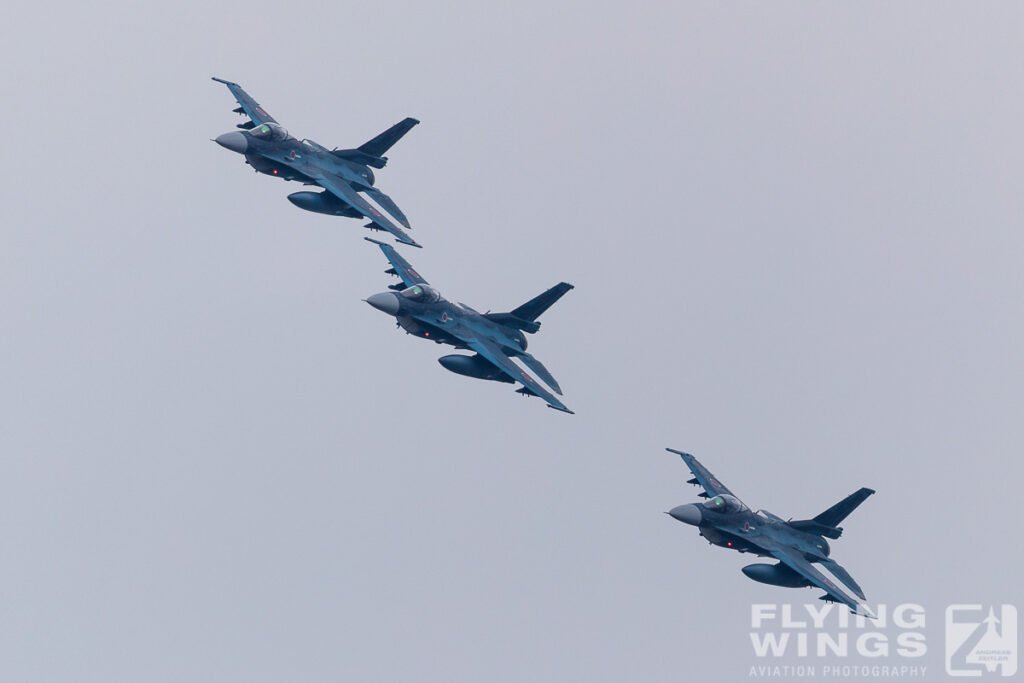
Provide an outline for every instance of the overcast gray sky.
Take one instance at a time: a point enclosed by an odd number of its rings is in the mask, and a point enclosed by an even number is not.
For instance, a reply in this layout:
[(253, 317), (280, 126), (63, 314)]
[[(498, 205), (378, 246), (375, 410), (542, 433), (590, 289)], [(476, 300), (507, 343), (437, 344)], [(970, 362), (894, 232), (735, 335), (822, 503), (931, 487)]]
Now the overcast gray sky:
[[(691, 451), (748, 504), (788, 517), (810, 517), (862, 485), (879, 491), (847, 521), (833, 552), (877, 603), (919, 602), (929, 608), (929, 667), (942, 669), (941, 612), (949, 602), (1024, 603), (1019, 579), (1024, 380), (1022, 9), (1010, 3), (304, 3), (18, 3), (0, 27), (3, 145), (0, 263), (0, 545), (0, 677), (8, 681), (671, 680), (747, 680), (751, 602), (816, 603), (817, 592), (761, 586), (739, 573), (750, 558), (714, 548), (661, 512), (697, 498), (670, 446)], [(479, 309), (507, 310), (563, 279), (577, 287), (545, 315), (530, 348), (558, 377), (574, 417), (513, 394), (510, 386), (461, 378), (436, 364), (445, 349), (408, 336), (360, 300), (393, 282), (359, 222), (300, 212), (284, 198), (301, 187), (257, 175), (210, 139), (239, 123), (230, 94), (211, 75), (238, 81), (294, 134), (331, 146), (354, 147), (408, 114), (424, 122), (397, 145), (376, 183), (404, 208), (424, 249), (402, 251), (443, 294)]]

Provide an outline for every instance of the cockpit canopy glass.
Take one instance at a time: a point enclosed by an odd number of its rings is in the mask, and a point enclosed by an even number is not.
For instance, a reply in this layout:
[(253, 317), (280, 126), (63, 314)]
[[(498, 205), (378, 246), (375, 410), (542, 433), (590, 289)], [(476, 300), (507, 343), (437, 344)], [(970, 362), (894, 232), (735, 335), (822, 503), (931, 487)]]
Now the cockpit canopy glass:
[(250, 134), (257, 138), (269, 140), (283, 140), (288, 138), (290, 134), (282, 127), (275, 123), (265, 123), (254, 127), (250, 130)]
[(730, 513), (737, 513), (748, 509), (739, 499), (734, 496), (726, 494), (721, 494), (710, 498), (703, 503), (703, 507), (719, 512)]
[(408, 299), (421, 303), (433, 303), (439, 301), (441, 297), (437, 291), (428, 285), (424, 284), (416, 284), (401, 291), (400, 295)]

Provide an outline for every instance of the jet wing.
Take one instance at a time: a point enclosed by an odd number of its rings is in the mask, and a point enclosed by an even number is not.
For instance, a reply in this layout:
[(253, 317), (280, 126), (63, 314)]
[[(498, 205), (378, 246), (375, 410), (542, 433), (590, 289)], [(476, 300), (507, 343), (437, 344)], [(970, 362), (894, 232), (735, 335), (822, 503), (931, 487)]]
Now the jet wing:
[[(797, 549), (780, 544), (766, 536), (762, 535), (751, 539), (788, 567), (801, 575), (813, 584), (827, 593), (824, 599), (840, 602), (845, 605), (854, 613), (874, 618), (875, 616), (867, 606), (858, 599), (854, 592), (849, 592), (831, 580), (816, 567)], [(841, 570), (835, 575), (843, 582), (848, 578), (856, 586), (851, 577), (837, 564), (830, 560), (825, 560)], [(835, 569), (829, 565), (829, 570), (835, 573)], [(860, 592), (858, 586), (856, 592)]]
[(572, 414), (570, 410), (531, 376), (514, 363), (500, 348), (497, 344), (487, 339), (479, 338), (463, 325), (458, 328), (450, 331), (466, 343), (468, 347), (477, 352), (481, 356), (500, 369), (512, 379), (524, 385), (527, 390), (545, 400), (550, 407)]
[(668, 447), (666, 450), (680, 455), (687, 466), (694, 475), (694, 479), (689, 480), (688, 483), (701, 485), (705, 492), (701, 497), (713, 497), (721, 494), (734, 495), (728, 488), (723, 485), (692, 455)]
[(386, 272), (396, 275), (401, 278), (406, 287), (410, 287), (417, 284), (429, 284), (391, 245), (368, 237), (363, 238), (378, 245), (392, 265), (392, 269)]
[(354, 189), (344, 180), (335, 175), (313, 166), (306, 166), (299, 169), (308, 175), (320, 185), (334, 195), (359, 211), (371, 221), (371, 225), (366, 226), (388, 231), (393, 234), (399, 242), (417, 247), (422, 247), (410, 237), (406, 232), (396, 225), (386, 216), (371, 205)]
[(844, 584), (861, 600), (866, 599), (862, 589), (847, 571), (840, 565), (832, 559), (827, 559), (820, 562), (821, 565), (825, 567)]
[(365, 190), (366, 194), (372, 198), (379, 204), (394, 218), (406, 228), (411, 228), (410, 224), (407, 218), (394, 201), (386, 194), (375, 188)]
[(212, 80), (225, 84), (231, 92), (241, 107), (235, 111), (239, 113), (245, 113), (251, 120), (253, 124), (252, 126), (245, 124), (245, 127), (249, 128), (266, 123), (277, 123), (275, 119), (271, 116), (249, 95), (236, 83), (212, 76)]
[(540, 361), (528, 353), (522, 351), (518, 356), (524, 364), (539, 376), (541, 380), (555, 391), (559, 395), (563, 394), (557, 381)]

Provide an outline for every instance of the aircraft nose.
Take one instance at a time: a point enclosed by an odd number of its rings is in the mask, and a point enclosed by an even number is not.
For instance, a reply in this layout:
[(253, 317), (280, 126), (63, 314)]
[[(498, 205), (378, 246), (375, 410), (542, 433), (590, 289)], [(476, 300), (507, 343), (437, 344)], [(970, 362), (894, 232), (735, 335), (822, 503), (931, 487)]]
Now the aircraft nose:
[(241, 132), (233, 131), (218, 136), (215, 140), (216, 143), (232, 151), (242, 154), (246, 152), (248, 144), (246, 137)]
[(685, 504), (673, 508), (668, 514), (678, 521), (688, 524), (696, 526), (700, 524), (702, 517), (700, 507), (694, 504)]
[(369, 297), (366, 302), (373, 307), (385, 313), (393, 316), (398, 314), (399, 308), (399, 304), (398, 295), (388, 292), (386, 293), (378, 293)]

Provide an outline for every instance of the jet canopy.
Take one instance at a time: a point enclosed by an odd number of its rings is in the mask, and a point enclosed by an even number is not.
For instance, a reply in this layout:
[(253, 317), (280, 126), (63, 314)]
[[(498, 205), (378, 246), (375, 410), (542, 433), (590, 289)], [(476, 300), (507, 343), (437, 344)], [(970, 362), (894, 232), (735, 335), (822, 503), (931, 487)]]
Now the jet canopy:
[(729, 513), (735, 513), (744, 511), (748, 509), (739, 499), (734, 496), (726, 494), (721, 494), (710, 498), (702, 504), (704, 508), (718, 512)]
[(437, 291), (428, 285), (424, 284), (417, 284), (401, 291), (400, 295), (406, 298), (419, 303), (433, 303), (439, 301), (441, 297)]
[(250, 130), (250, 134), (259, 139), (280, 141), (289, 138), (288, 132), (282, 127), (275, 123), (265, 123), (254, 127)]

